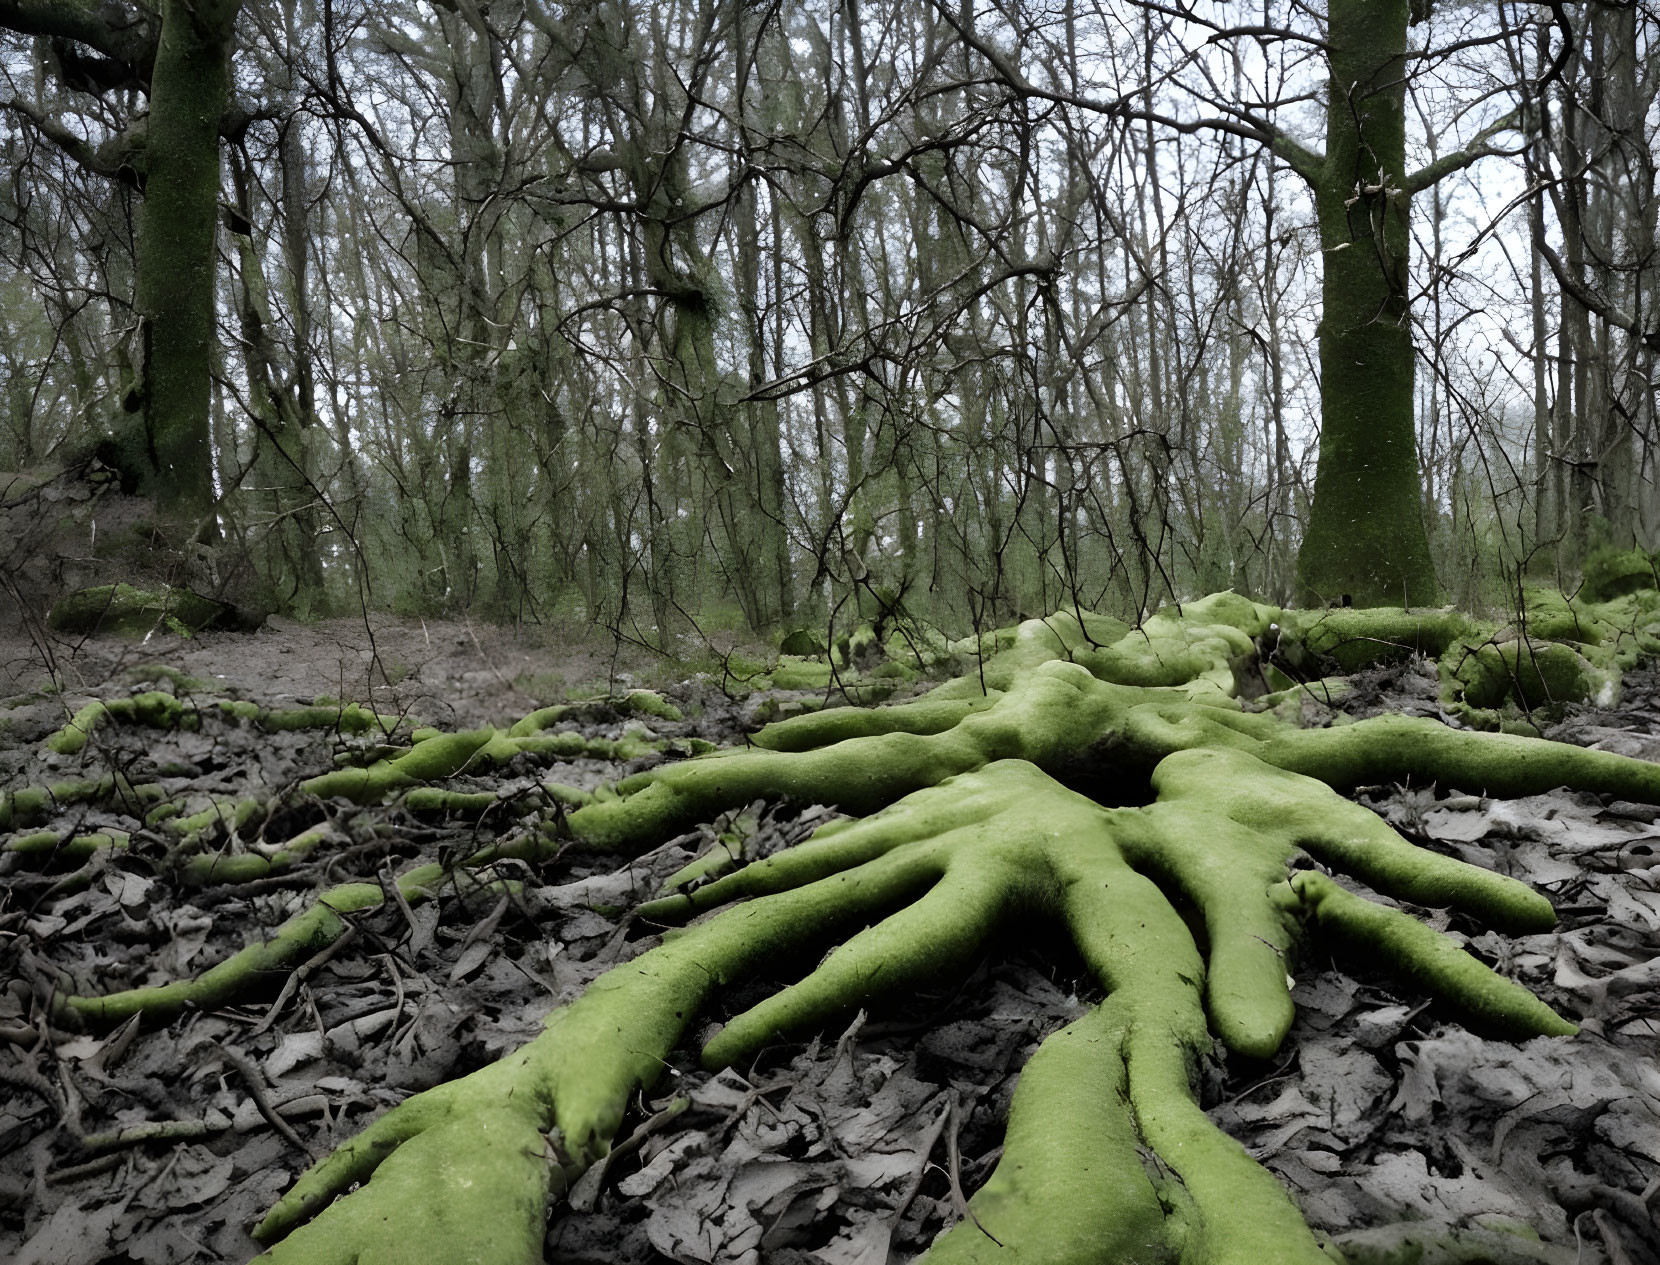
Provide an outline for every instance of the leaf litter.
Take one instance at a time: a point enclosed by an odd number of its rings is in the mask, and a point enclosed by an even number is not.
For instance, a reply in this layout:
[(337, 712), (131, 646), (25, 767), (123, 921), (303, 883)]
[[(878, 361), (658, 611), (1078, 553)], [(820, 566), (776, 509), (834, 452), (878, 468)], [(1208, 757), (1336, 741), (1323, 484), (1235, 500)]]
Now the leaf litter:
[[(134, 855), (107, 857), (77, 890), (51, 895), (52, 876), (12, 870), (0, 884), (0, 1260), (58, 1265), (246, 1260), (257, 1250), (246, 1230), (305, 1166), (407, 1095), (480, 1067), (535, 1034), (546, 1011), (654, 940), (626, 911), (694, 856), (721, 846), (735, 865), (796, 842), (831, 814), (755, 805), (627, 864), (570, 854), (538, 873), (518, 867), (519, 892), (458, 894), (407, 912), (392, 904), (357, 921), (351, 943), (254, 1004), (184, 1017), (158, 1032), (58, 1033), (44, 1024), (41, 998), (63, 974), (96, 991), (168, 981), (201, 970), (301, 907), (315, 885), (468, 849), (495, 821), (415, 822), (394, 808), (342, 812), (335, 846), (289, 880), (241, 888), (173, 889)], [(1583, 1024), (1579, 1039), (1511, 1044), (1474, 1035), (1358, 963), (1306, 961), (1295, 991), (1300, 1015), (1278, 1064), (1259, 1066), (1221, 1053), (1202, 1072), (1212, 1115), (1289, 1186), (1314, 1228), (1334, 1237), (1358, 1264), (1451, 1226), (1474, 1259), (1650, 1265), (1660, 1260), (1660, 1069), (1660, 809), (1562, 792), (1505, 802), (1422, 787), (1374, 787), (1362, 799), (1412, 839), (1540, 886), (1562, 914), (1555, 931), (1507, 940), (1439, 912), (1429, 919)], [(906, 999), (712, 1077), (685, 1050), (626, 1125), (611, 1157), (580, 1180), (549, 1228), (548, 1259), (576, 1262), (893, 1265), (916, 1258), (992, 1171), (1019, 1068), (1043, 1038), (1099, 999), (1063, 946), (1021, 927), (965, 981)], [(208, 722), (195, 734), (108, 730), (99, 751), (134, 778), (210, 797), (271, 793), (329, 765), (346, 744), (327, 733), (270, 734)], [(1619, 711), (1578, 709), (1550, 735), (1651, 758), (1660, 757), (1660, 686), (1638, 672)], [(26, 702), (0, 730), (0, 779), (9, 786), (76, 772), (78, 760), (40, 754), (39, 741), (62, 717)], [(1360, 705), (1433, 712), (1432, 678), (1409, 666), (1359, 695)], [(593, 787), (619, 768), (581, 760), (544, 769), (512, 767), (481, 784), (509, 796), (544, 776)], [(423, 681), (452, 717), (478, 718), (492, 676), (472, 668)], [(700, 719), (658, 733), (733, 741), (744, 710), (709, 694)], [(142, 829), (135, 817), (69, 810), (55, 829)], [(759, 981), (722, 1000), (724, 1018), (757, 999), (778, 981)], [(592, 721), (583, 731), (616, 738), (622, 725)]]

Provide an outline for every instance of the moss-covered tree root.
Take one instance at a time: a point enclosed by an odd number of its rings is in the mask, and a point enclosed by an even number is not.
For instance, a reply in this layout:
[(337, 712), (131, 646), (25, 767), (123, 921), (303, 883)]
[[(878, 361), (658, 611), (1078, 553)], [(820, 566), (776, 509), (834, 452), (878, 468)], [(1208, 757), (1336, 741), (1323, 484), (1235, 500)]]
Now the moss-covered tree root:
[(1026, 759), (1064, 782), (1096, 785), (1106, 778), (1144, 779), (1159, 762), (1176, 751), (1209, 748), (1249, 752), (1267, 764), (1315, 778), (1336, 789), (1407, 780), (1497, 795), (1527, 795), (1564, 785), (1660, 803), (1660, 768), (1642, 761), (1521, 736), (1455, 730), (1427, 718), (1388, 716), (1322, 729), (1294, 730), (1273, 714), (1245, 712), (1230, 698), (1195, 700), (1182, 691), (1117, 685), (1094, 678), (1081, 664), (1055, 660), (1030, 668), (990, 703), (932, 699), (858, 714), (856, 722), (841, 709), (785, 721), (756, 735), (756, 749), (723, 752), (649, 771), (618, 783), (616, 798), (597, 801), (570, 814), (570, 828), (591, 846), (624, 850), (650, 846), (720, 812), (769, 796), (836, 805), (851, 813), (870, 813), (911, 792), (1002, 759)]
[(83, 750), (93, 734), (102, 725), (111, 720), (163, 728), (194, 728), (198, 719), (193, 709), (169, 693), (150, 691), (127, 698), (93, 701), (83, 705), (63, 727), (46, 740), (47, 747), (60, 754), (77, 754)]
[[(345, 930), (350, 916), (378, 908), (386, 898), (381, 886), (369, 883), (347, 883), (327, 890), (274, 931), (270, 937), (250, 945), (196, 977), (162, 985), (126, 990), (101, 996), (59, 995), (54, 1002), (57, 1016), (78, 1026), (109, 1027), (140, 1013), (147, 1024), (164, 1023), (186, 1010), (206, 1010), (229, 1004), (277, 987), (294, 968), (335, 942)], [(434, 864), (414, 868), (396, 881), (404, 900), (413, 904), (429, 899), (443, 880), (443, 870)]]
[(243, 852), (221, 851), (199, 852), (184, 858), (176, 870), (183, 882), (196, 886), (215, 884), (244, 884), (287, 872), (310, 858), (319, 848), (340, 838), (339, 832), (330, 823), (322, 823), (306, 829), (288, 839), (276, 844), (255, 844), (252, 850)]
[[(536, 730), (516, 734), (517, 725), (508, 730), (485, 729), (449, 734), (432, 731), (418, 731), (418, 741), (406, 753), (362, 767), (341, 769), (306, 780), (300, 787), (305, 793), (321, 798), (342, 797), (358, 803), (376, 803), (400, 791), (459, 775), (487, 773), (524, 754), (563, 760), (590, 759), (625, 762), (661, 752), (665, 743), (633, 730), (617, 740), (589, 738), (576, 732), (547, 733)], [(428, 797), (418, 801), (427, 812), (440, 808), (444, 802)], [(708, 744), (692, 740), (694, 750), (708, 749)]]
[(161, 785), (152, 783), (133, 783), (124, 775), (118, 773), (96, 778), (67, 779), (45, 786), (24, 787), (14, 791), (0, 793), (0, 830), (16, 830), (43, 823), (65, 809), (80, 804), (95, 803), (111, 805), (136, 816), (166, 799), (166, 791)]
[[(1287, 972), (1311, 940), (1356, 953), (1498, 1036), (1570, 1035), (1574, 1026), (1405, 912), (1368, 900), (1335, 873), (1395, 899), (1458, 909), (1504, 931), (1549, 928), (1550, 904), (1520, 883), (1415, 847), (1342, 795), (1359, 785), (1406, 780), (1511, 796), (1567, 785), (1660, 804), (1660, 767), (1604, 753), (1396, 716), (1305, 730), (1233, 697), (1265, 645), (1293, 669), (1288, 640), (1317, 664), (1370, 662), (1420, 650), (1441, 655), (1444, 696), (1466, 707), (1588, 690), (1653, 633), (1640, 612), (1540, 602), (1531, 629), (1481, 628), (1448, 613), (1346, 612), (1303, 618), (1226, 593), (1156, 615), (1138, 629), (1076, 612), (1032, 621), (951, 649), (971, 670), (915, 702), (878, 710), (826, 710), (764, 728), (752, 747), (664, 765), (589, 795), (550, 785), (511, 803), (452, 780), (523, 756), (630, 758), (661, 746), (644, 733), (613, 742), (552, 731), (571, 707), (539, 709), (506, 730), (415, 731), (411, 747), (301, 783), (304, 794), (375, 805), (401, 795), (410, 810), (522, 817), (545, 808), (577, 844), (632, 853), (759, 798), (833, 804), (859, 816), (736, 872), (706, 859), (685, 868), (641, 915), (667, 922), (709, 915), (596, 982), (518, 1053), (472, 1076), (409, 1099), (304, 1177), (258, 1230), (285, 1262), (474, 1260), (499, 1265), (539, 1260), (547, 1200), (607, 1149), (635, 1091), (651, 1082), (714, 988), (794, 960), (817, 968), (725, 1025), (702, 1052), (709, 1067), (744, 1060), (771, 1039), (962, 967), (1002, 923), (1037, 915), (1063, 926), (1107, 996), (1100, 1007), (1046, 1040), (1021, 1079), (999, 1168), (970, 1202), (975, 1217), (940, 1240), (934, 1262), (1181, 1262), (1187, 1265), (1313, 1264), (1327, 1259), (1278, 1184), (1208, 1121), (1192, 1094), (1193, 1067), (1215, 1033), (1233, 1052), (1264, 1059), (1277, 1052), (1294, 1017)], [(349, 884), (200, 979), (101, 999), (64, 998), (60, 1011), (93, 1023), (222, 1003), (275, 978), (339, 937), (351, 912), (381, 903), (379, 887)], [(211, 823), (168, 805), (187, 876), (238, 881), (288, 867), (331, 838), (325, 827), (227, 857), (185, 856)], [(508, 856), (542, 859), (573, 840), (522, 827), (460, 863), (471, 868)], [(0, 800), (7, 819), (33, 823), (56, 802), (57, 786)], [(1551, 620), (1582, 634), (1553, 652), (1536, 644)], [(426, 866), (401, 880), (416, 900), (445, 877)], [(670, 719), (649, 700), (617, 709)], [(83, 736), (114, 713), (86, 715)]]
[[(715, 986), (813, 951), (846, 931), (864, 926), (807, 976), (732, 1020), (703, 1049), (708, 1067), (742, 1062), (775, 1036), (808, 1028), (873, 999), (962, 967), (1010, 917), (1049, 916), (1065, 927), (1108, 996), (1101, 1008), (1049, 1039), (1023, 1076), (999, 1169), (970, 1205), (976, 1218), (940, 1241), (931, 1261), (1022, 1260), (1107, 1265), (1133, 1260), (1249, 1265), (1327, 1260), (1278, 1184), (1208, 1120), (1193, 1098), (1190, 1071), (1215, 1030), (1233, 1048), (1261, 1058), (1276, 1052), (1293, 1017), (1285, 964), (1303, 932), (1331, 929), (1485, 1026), (1518, 1035), (1575, 1031), (1535, 998), (1404, 914), (1367, 903), (1321, 874), (1291, 870), (1304, 855), (1359, 874), (1384, 892), (1489, 913), (1511, 927), (1550, 925), (1549, 905), (1516, 881), (1413, 848), (1371, 814), (1321, 785), (1237, 751), (1172, 753), (1155, 772), (1156, 801), (1143, 808), (1108, 809), (1063, 788), (1027, 761), (1006, 760), (913, 794), (875, 816), (822, 828), (811, 842), (642, 908), (642, 917), (682, 917), (748, 898), (609, 974), (551, 1020), (545, 1035), (502, 1064), (401, 1106), (302, 1180), (259, 1230), (273, 1241), (353, 1183), (370, 1183), (275, 1248), (276, 1260), (403, 1260), (400, 1247), (368, 1233), (386, 1218), (417, 1222), (423, 1251), (482, 1234), (494, 1262), (533, 1261), (553, 1165), (526, 1143), (552, 1123), (561, 1131), (564, 1181), (603, 1152), (635, 1087), (652, 1083), (671, 1047)], [(1202, 914), (1208, 963), (1171, 899), (1178, 895)], [(1140, 1150), (1153, 1150), (1175, 1175), (1162, 1190), (1146, 1175)], [(506, 1205), (519, 1224), (483, 1234)], [(464, 1145), (464, 1168), (438, 1161)], [(325, 1254), (344, 1242), (363, 1256)]]
[(287, 709), (265, 708), (248, 701), (228, 700), (198, 705), (187, 698), (162, 691), (148, 691), (129, 697), (90, 701), (77, 710), (68, 722), (45, 741), (47, 748), (60, 754), (79, 754), (96, 731), (106, 723), (126, 723), (161, 729), (199, 729), (203, 713), (216, 713), (253, 724), (267, 732), (321, 729), (350, 734), (391, 733), (403, 722), (400, 716), (377, 713), (354, 703), (306, 706)]
[[(485, 729), (453, 734), (432, 730), (417, 731), (415, 744), (365, 766), (350, 766), (304, 780), (298, 788), (303, 795), (375, 805), (403, 792), (412, 811), (435, 813), (482, 813), (502, 803), (493, 792), (452, 791), (431, 785), (457, 775), (488, 772), (524, 753), (561, 759), (631, 760), (660, 752), (665, 743), (634, 730), (617, 739), (593, 739), (576, 732), (548, 733), (545, 728), (568, 714), (601, 706), (591, 703), (536, 711), (508, 730)], [(134, 785), (120, 774), (97, 779), (77, 779), (0, 794), (0, 831), (42, 823), (73, 803), (95, 803), (135, 815), (170, 839), (166, 864), (189, 884), (250, 882), (291, 868), (335, 836), (325, 825), (309, 829), (276, 846), (256, 845), (252, 850), (205, 852), (208, 843), (272, 815), (282, 798), (216, 797), (206, 804), (168, 795), (159, 784)], [(155, 691), (130, 698), (91, 702), (46, 742), (50, 750), (72, 754), (81, 751), (100, 725), (113, 721), (165, 728), (197, 728), (203, 712), (172, 695)], [(211, 709), (271, 731), (323, 728), (350, 733), (389, 733), (399, 720), (351, 704), (272, 710), (241, 702), (224, 702)], [(109, 841), (91, 833), (70, 841), (62, 830), (17, 836), (5, 843), (5, 852), (33, 860), (82, 860)], [(507, 805), (514, 816), (584, 804), (595, 798), (590, 793), (551, 782)], [(620, 700), (605, 700), (604, 708), (672, 720), (680, 714), (650, 691), (635, 691)]]

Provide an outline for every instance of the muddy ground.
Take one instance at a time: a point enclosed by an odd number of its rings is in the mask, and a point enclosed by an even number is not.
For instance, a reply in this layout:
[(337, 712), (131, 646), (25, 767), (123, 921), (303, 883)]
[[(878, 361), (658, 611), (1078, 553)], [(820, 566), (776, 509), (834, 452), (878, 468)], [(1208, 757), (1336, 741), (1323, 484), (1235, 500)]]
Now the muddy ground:
[[(716, 837), (711, 827), (622, 866), (574, 854), (520, 875), (522, 890), (364, 916), (351, 942), (257, 1003), (187, 1016), (156, 1032), (56, 1033), (43, 1022), (38, 994), (64, 975), (98, 993), (195, 974), (295, 911), (320, 884), (398, 871), (514, 828), (497, 813), (459, 821), (335, 807), (339, 846), (295, 873), (249, 886), (175, 890), (134, 846), (54, 894), (67, 868), (9, 867), (0, 887), (0, 1260), (55, 1265), (244, 1261), (256, 1252), (246, 1230), (306, 1165), (408, 1094), (480, 1067), (533, 1034), (547, 1009), (655, 940), (624, 911)], [(1541, 1242), (1513, 1239), (1515, 1260), (1646, 1265), (1660, 1262), (1660, 1067), (1660, 810), (1564, 793), (1505, 803), (1423, 787), (1378, 787), (1365, 800), (1411, 838), (1535, 883), (1562, 915), (1553, 933), (1507, 940), (1439, 913), (1426, 915), (1584, 1025), (1579, 1039), (1513, 1044), (1476, 1038), (1362, 964), (1309, 961), (1296, 991), (1301, 1015), (1280, 1061), (1268, 1066), (1219, 1055), (1206, 1071), (1206, 1105), (1289, 1186), (1313, 1226), (1359, 1249), (1399, 1244), (1413, 1229), (1534, 1227)], [(953, 987), (900, 1002), (711, 1078), (686, 1053), (624, 1129), (617, 1152), (576, 1187), (549, 1230), (548, 1259), (583, 1262), (776, 1262), (780, 1265), (883, 1265), (916, 1257), (992, 1169), (1017, 1070), (1042, 1037), (1098, 999), (1068, 950), (1039, 928), (1020, 928)], [(271, 707), (325, 696), (363, 701), (446, 729), (511, 721), (537, 705), (633, 685), (661, 687), (683, 704), (684, 722), (649, 721), (653, 737), (734, 741), (757, 706), (642, 650), (581, 633), (388, 620), (274, 628), (135, 646), (0, 641), (0, 790), (55, 780), (104, 761), (200, 795), (278, 790), (330, 765), (352, 742), (322, 731), (272, 736), (212, 714), (194, 734), (108, 729), (79, 757), (47, 754), (40, 743), (82, 700), (169, 682), (146, 665), (162, 662), (197, 678), (193, 698), (249, 698)], [(1619, 709), (1570, 716), (1558, 736), (1660, 759), (1660, 685), (1638, 674)], [(754, 807), (720, 826), (758, 852), (799, 840), (827, 813)], [(507, 793), (543, 777), (588, 787), (652, 761), (600, 762), (510, 766), (488, 784)], [(1377, 676), (1356, 696), (1363, 709), (1433, 711), (1433, 678), (1409, 669)], [(640, 719), (594, 712), (581, 723), (590, 736), (615, 737)], [(65, 828), (140, 827), (115, 813), (79, 811)], [(777, 981), (763, 981), (723, 1001), (711, 1024), (743, 1008)], [(177, 1121), (172, 1138), (136, 1141), (133, 1125)], [(279, 814), (244, 832), (296, 827)]]

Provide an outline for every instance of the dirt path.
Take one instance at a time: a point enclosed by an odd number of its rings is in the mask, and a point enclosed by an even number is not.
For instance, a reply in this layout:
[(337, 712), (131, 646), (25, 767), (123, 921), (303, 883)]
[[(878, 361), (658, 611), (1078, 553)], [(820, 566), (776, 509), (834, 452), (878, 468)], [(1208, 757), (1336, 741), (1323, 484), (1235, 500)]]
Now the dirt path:
[(226, 689), (279, 704), (320, 695), (411, 710), (440, 728), (487, 723), (574, 692), (602, 692), (613, 678), (626, 685), (642, 675), (656, 680), (670, 674), (661, 659), (635, 646), (616, 643), (588, 628), (514, 628), (467, 621), (396, 619), (377, 615), (372, 620), (336, 619), (306, 625), (274, 616), (257, 634), (204, 631), (187, 640), (160, 634), (146, 645), (101, 639), (57, 640), (44, 648), (16, 629), (0, 635), (0, 700), (52, 687), (53, 667), (66, 696), (95, 695), (136, 666), (162, 662)]

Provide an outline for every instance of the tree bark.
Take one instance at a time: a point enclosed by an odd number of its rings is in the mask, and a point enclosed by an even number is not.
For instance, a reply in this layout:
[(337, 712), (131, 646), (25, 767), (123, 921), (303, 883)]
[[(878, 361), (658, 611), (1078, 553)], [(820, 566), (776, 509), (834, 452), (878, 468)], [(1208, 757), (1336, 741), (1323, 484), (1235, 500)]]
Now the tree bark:
[(198, 520), (211, 511), (215, 496), (210, 440), (210, 390), (215, 329), (215, 240), (219, 193), (219, 128), (231, 85), (230, 53), (240, 0), (164, 0), (159, 44), (154, 65), (145, 158), (145, 198), (138, 228), (136, 301), (141, 356), (136, 406), (142, 415), (149, 474), (139, 484), (165, 510)]
[(1313, 181), (1324, 263), (1320, 341), (1322, 439), (1309, 524), (1298, 559), (1299, 600), (1307, 604), (1420, 605), (1434, 602), (1437, 586), (1423, 522), (1413, 407), (1414, 352), (1409, 325), (1409, 196), (1405, 186), (1405, 64), (1408, 0), (1331, 0), (1328, 19), (1330, 72), (1327, 102), (1326, 156)]

